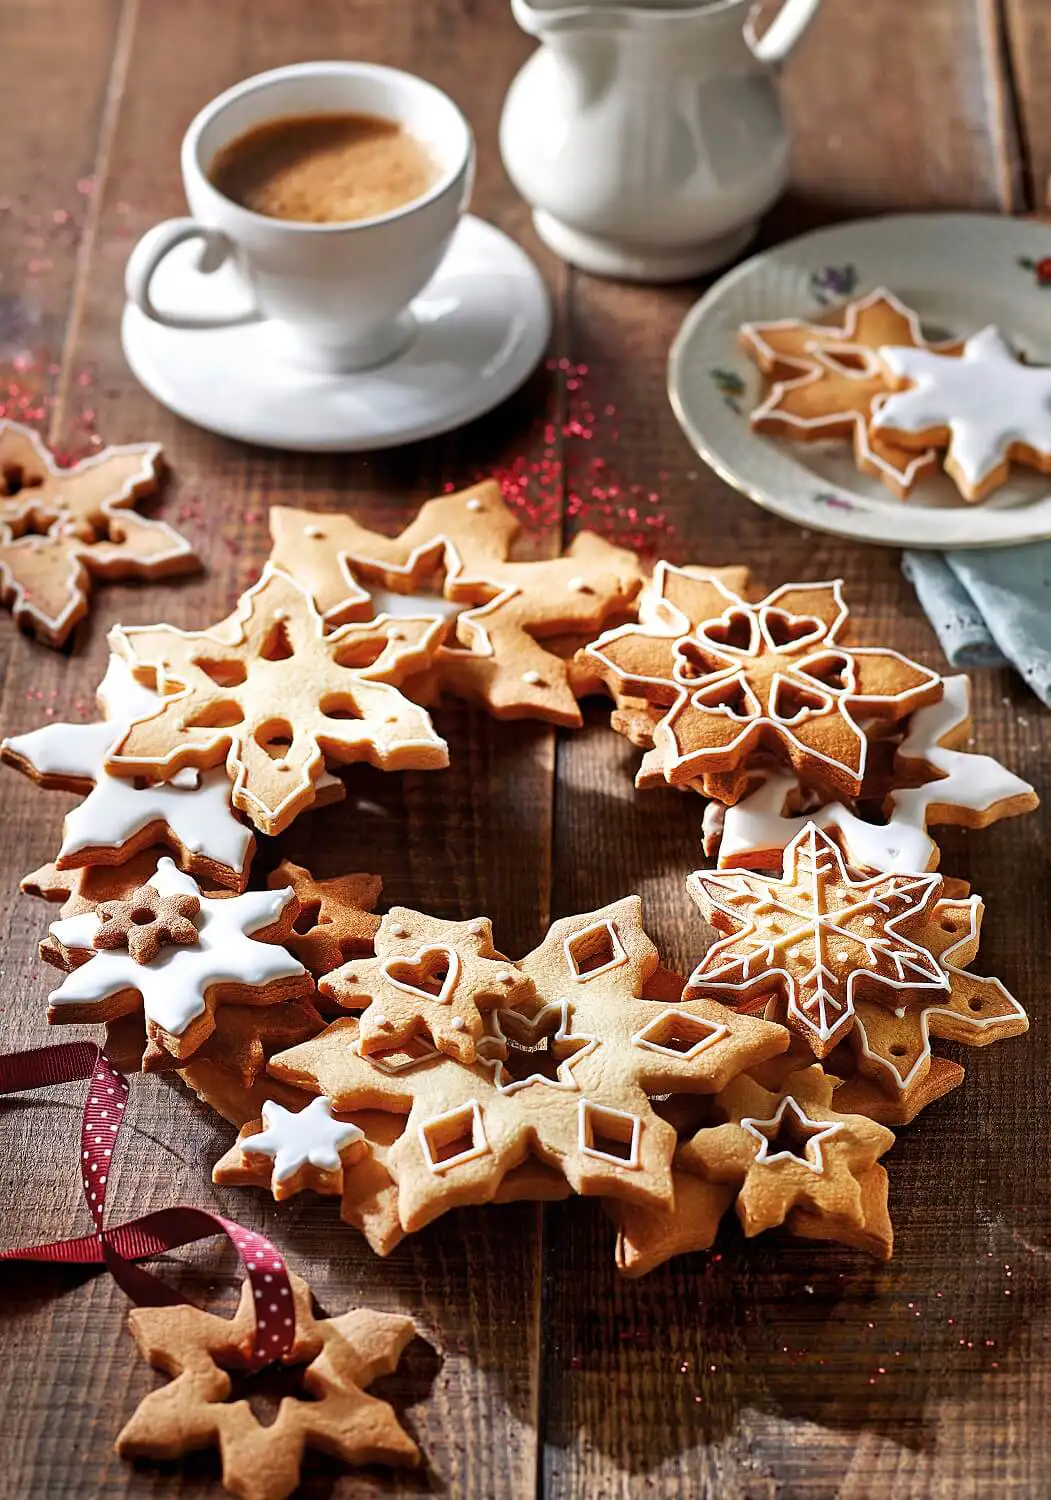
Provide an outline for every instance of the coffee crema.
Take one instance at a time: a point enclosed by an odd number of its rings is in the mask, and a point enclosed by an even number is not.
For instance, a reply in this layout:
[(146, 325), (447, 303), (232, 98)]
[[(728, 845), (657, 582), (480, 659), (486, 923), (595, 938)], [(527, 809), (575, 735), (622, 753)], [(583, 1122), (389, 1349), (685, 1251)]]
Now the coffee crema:
[(217, 153), (207, 173), (214, 187), (235, 203), (260, 215), (288, 221), (319, 224), (351, 223), (392, 212), (424, 195), (437, 181), (441, 170), (426, 147), (398, 122), (375, 115), (349, 112), (278, 118), (262, 123), (227, 144)]

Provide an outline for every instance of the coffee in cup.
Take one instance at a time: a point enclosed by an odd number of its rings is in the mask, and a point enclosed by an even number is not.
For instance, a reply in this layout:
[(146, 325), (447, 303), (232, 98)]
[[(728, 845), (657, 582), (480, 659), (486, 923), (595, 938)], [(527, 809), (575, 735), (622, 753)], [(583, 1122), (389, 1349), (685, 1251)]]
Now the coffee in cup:
[(379, 115), (351, 112), (285, 117), (264, 121), (227, 143), (210, 163), (208, 175), (214, 187), (238, 205), (266, 217), (300, 223), (323, 224), (350, 223), (391, 213), (425, 195), (441, 176), (441, 168), (425, 145), (397, 121)]

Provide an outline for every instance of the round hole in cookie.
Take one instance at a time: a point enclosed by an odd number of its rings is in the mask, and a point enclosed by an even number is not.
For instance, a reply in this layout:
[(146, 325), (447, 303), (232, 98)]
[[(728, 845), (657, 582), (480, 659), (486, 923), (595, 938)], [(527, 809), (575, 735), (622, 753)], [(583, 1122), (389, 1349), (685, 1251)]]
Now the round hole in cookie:
[(146, 926), (151, 924), (154, 919), (154, 913), (147, 907), (141, 906), (133, 909), (129, 916), (132, 923), (138, 926)]
[(968, 1007), (971, 1012), (977, 1013), (983, 1010), (984, 1006), (983, 1000), (977, 996), (972, 996), (968, 1001)]
[(941, 917), (940, 925), (943, 931), (952, 934), (956, 932), (959, 924), (956, 916), (952, 914), (946, 914)]
[(345, 693), (331, 692), (322, 695), (319, 701), (319, 710), (325, 717), (338, 720), (358, 720), (363, 717), (351, 696)]
[(889, 1050), (891, 1056), (898, 1058), (906, 1056), (908, 1052), (908, 1048), (904, 1044), (898, 1043), (891, 1046)]
[(293, 742), (293, 728), (287, 720), (274, 719), (265, 722), (257, 727), (253, 737), (260, 748), (275, 761), (283, 761)]

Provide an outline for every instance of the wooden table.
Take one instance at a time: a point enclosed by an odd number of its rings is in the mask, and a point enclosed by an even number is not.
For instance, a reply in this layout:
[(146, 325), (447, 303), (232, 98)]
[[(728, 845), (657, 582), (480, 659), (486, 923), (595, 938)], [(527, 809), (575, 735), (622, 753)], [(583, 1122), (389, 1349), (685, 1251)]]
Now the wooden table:
[[(536, 537), (538, 556), (584, 521), (608, 523), (594, 491), (609, 479), (646, 515), (672, 520), (679, 559), (748, 565), (766, 582), (843, 574), (862, 625), (889, 644), (937, 665), (938, 649), (892, 554), (799, 532), (747, 504), (693, 458), (664, 398), (666, 348), (697, 288), (631, 289), (570, 272), (542, 249), (499, 164), (495, 131), (504, 91), (529, 49), (500, 0), (315, 0), (309, 7), (280, 0), (4, 0), (0, 144), (0, 351), (5, 376), (48, 397), (42, 425), (63, 441), (96, 426), (107, 440), (160, 439), (173, 469), (162, 511), (197, 540), (207, 571), (180, 587), (106, 589), (68, 657), (31, 644), (0, 620), (5, 733), (88, 709), (113, 620), (204, 625), (221, 617), (264, 558), (268, 501), (354, 507), (390, 529), (429, 493), (495, 469), (524, 473), (549, 522)], [(622, 1496), (868, 1500), (872, 1497), (1047, 1496), (1051, 1482), (1051, 1154), (1043, 1109), (1049, 1065), (1047, 814), (973, 834), (945, 834), (943, 869), (974, 881), (989, 903), (979, 972), (999, 974), (1033, 1013), (1030, 1037), (972, 1055), (965, 1085), (902, 1135), (888, 1159), (898, 1247), (887, 1269), (847, 1253), (770, 1236), (748, 1245), (728, 1226), (715, 1255), (683, 1259), (635, 1284), (617, 1282), (609, 1226), (593, 1203), (454, 1213), (381, 1262), (318, 1200), (297, 1199), (278, 1213), (260, 1193), (218, 1193), (208, 1176), (231, 1131), (184, 1092), (151, 1078), (139, 1084), (110, 1194), (120, 1218), (181, 1199), (221, 1205), (277, 1238), (332, 1311), (359, 1301), (412, 1312), (423, 1332), (393, 1388), (428, 1458), (424, 1472), (391, 1478), (310, 1463), (309, 1495)], [(248, 449), (195, 430), (169, 415), (134, 384), (117, 341), (124, 259), (139, 233), (182, 208), (177, 143), (194, 110), (235, 79), (284, 62), (345, 55), (418, 69), (452, 93), (476, 127), (481, 162), (475, 208), (521, 241), (544, 268), (557, 310), (550, 368), (499, 412), (445, 439), (374, 457), (307, 458)], [(682, 881), (698, 861), (698, 809), (677, 795), (632, 791), (633, 754), (594, 705), (580, 734), (508, 725), (453, 704), (438, 715), (453, 755), (446, 774), (353, 775), (366, 801), (296, 825), (287, 846), (322, 873), (369, 867), (383, 874), (386, 899), (453, 916), (491, 913), (506, 952), (525, 952), (550, 918), (639, 891), (667, 962), (682, 967), (698, 957), (699, 926)], [(771, 215), (767, 237), (874, 210), (935, 207), (1019, 211), (1040, 207), (1051, 163), (1051, 15), (1045, 0), (829, 0), (784, 80), (797, 138), (793, 194)], [(127, 1302), (108, 1277), (8, 1267), (0, 1275), (1, 1492), (14, 1498), (218, 1495), (215, 1459), (195, 1457), (181, 1472), (124, 1464), (111, 1453), (114, 1433), (157, 1378), (136, 1359), (122, 1325)], [(0, 827), (5, 831), (3, 1047), (43, 1042), (49, 974), (35, 956), (47, 909), (17, 893), (17, 877), (53, 855), (67, 798), (0, 774)], [(2, 1111), (0, 1186), (6, 1245), (86, 1228), (73, 1161), (80, 1096), (70, 1088)], [(975, 682), (977, 741), (1046, 791), (1051, 753), (1043, 710), (1010, 672), (981, 672)], [(226, 1306), (237, 1278), (228, 1252), (188, 1253), (187, 1292)], [(10, 364), (21, 347), (35, 355), (30, 372)]]

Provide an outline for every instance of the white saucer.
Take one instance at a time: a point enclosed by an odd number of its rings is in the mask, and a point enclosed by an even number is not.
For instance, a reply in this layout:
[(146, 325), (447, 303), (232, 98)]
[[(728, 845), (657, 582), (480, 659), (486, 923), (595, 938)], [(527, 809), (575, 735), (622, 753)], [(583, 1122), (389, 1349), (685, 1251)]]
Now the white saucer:
[(1009, 481), (980, 503), (967, 504), (944, 473), (918, 483), (904, 503), (878, 480), (857, 470), (850, 442), (800, 443), (752, 432), (747, 415), (762, 399), (763, 381), (737, 343), (741, 323), (788, 317), (821, 318), (848, 299), (885, 285), (916, 310), (933, 336), (972, 334), (989, 322), (999, 326), (1018, 351), (1034, 363), (1051, 364), (1051, 286), (1037, 274), (1036, 265), (1051, 256), (1051, 228), (1045, 223), (990, 214), (899, 214), (859, 221), (811, 233), (755, 256), (720, 279), (690, 311), (671, 349), (668, 372), (669, 394), (676, 414), (694, 448), (722, 477), (760, 505), (805, 527), (863, 541), (917, 548), (967, 548), (1015, 544), (1051, 536), (1051, 484), (1048, 477), (1015, 465)]
[[(306, 451), (356, 451), (404, 444), (458, 427), (496, 406), (521, 385), (544, 354), (550, 331), (550, 303), (542, 278), (525, 252), (497, 228), (469, 215), (461, 223), (445, 261), (412, 308), (418, 328), (406, 351), (377, 369), (345, 375), (318, 374), (296, 368), (278, 357), (268, 323), (255, 321), (215, 330), (174, 330), (152, 322), (131, 304), (125, 306), (122, 323), (123, 350), (134, 375), (157, 400), (185, 419), (219, 434), (257, 444)], [(153, 279), (153, 295), (161, 310), (234, 311), (247, 305), (246, 288), (231, 265), (207, 277), (195, 271), (196, 246), (188, 243), (173, 250)]]

